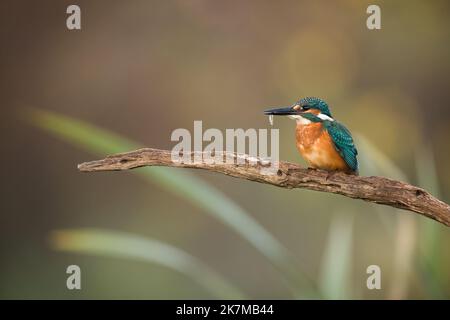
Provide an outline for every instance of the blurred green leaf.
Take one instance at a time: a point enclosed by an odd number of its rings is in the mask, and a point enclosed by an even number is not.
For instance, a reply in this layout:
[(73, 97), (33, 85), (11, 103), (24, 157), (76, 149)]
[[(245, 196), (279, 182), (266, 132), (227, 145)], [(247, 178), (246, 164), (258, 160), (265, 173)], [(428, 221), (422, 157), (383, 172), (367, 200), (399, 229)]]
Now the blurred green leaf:
[(350, 290), (351, 286), (350, 280), (351, 276), (351, 269), (353, 242), (353, 220), (354, 218), (352, 213), (338, 213), (333, 216), (328, 234), (328, 240), (323, 255), (321, 266), (321, 270), (319, 278), (319, 286), (322, 296), (327, 299), (349, 299), (351, 294)]
[[(160, 186), (195, 205), (200, 207), (232, 229), (251, 244), (278, 268), (284, 278), (286, 285), (291, 288), (297, 297), (304, 296), (306, 291), (308, 295), (313, 293), (311, 281), (296, 264), (291, 253), (261, 225), (255, 220), (242, 208), (213, 186), (208, 184), (185, 170), (181, 171), (171, 168), (156, 167), (148, 168), (149, 167), (131, 171), (147, 180)], [(118, 135), (79, 120), (51, 112), (32, 108), (29, 114), (33, 124), (73, 144), (75, 144), (95, 154), (102, 156), (141, 148), (142, 146)]]
[[(420, 270), (424, 279), (424, 283), (429, 295), (433, 298), (437, 299), (445, 297), (442, 287), (444, 273), (441, 267), (442, 260), (440, 256), (441, 240), (441, 231), (443, 228), (436, 222), (429, 219), (420, 219), (420, 236), (421, 234), (419, 265), (420, 263)], [(422, 142), (417, 143), (415, 157), (418, 185), (427, 190), (436, 197), (440, 197), (439, 183), (437, 171), (434, 158), (434, 153), (431, 147)]]
[[(360, 167), (360, 174), (368, 176), (385, 176), (392, 179), (408, 182), (407, 175), (388, 157), (368, 139), (363, 135), (359, 133), (354, 134), (359, 153)], [(389, 215), (389, 211), (394, 212), (399, 209), (388, 208), (379, 206), (374, 206), (379, 218), (386, 230), (388, 230), (392, 235), (395, 231), (395, 215)]]
[(112, 231), (97, 229), (71, 229), (69, 230), (59, 230), (52, 233), (51, 238), (51, 244), (55, 249), (64, 251), (106, 256), (117, 258), (132, 259), (159, 264), (184, 274), (189, 277), (218, 298), (225, 299), (243, 299), (244, 295), (241, 291), (231, 285), (218, 274), (197, 259), (185, 252), (168, 244), (159, 241), (121, 232)]
[(364, 175), (375, 175), (382, 174), (392, 179), (408, 182), (408, 178), (406, 174), (387, 156), (368, 139), (364, 136), (356, 132), (355, 137), (359, 151), (358, 155), (361, 162)]
[[(416, 227), (416, 217), (399, 209), (395, 209), (391, 208), (387, 209), (376, 206), (377, 213), (385, 227), (394, 237), (394, 257), (393, 262), (394, 266), (393, 277), (388, 294), (388, 298), (393, 299), (403, 299), (407, 294), (409, 283), (409, 278), (411, 271), (415, 253), (415, 248), (417, 240)], [(356, 134), (357, 143), (360, 150), (360, 158), (365, 169), (364, 173), (368, 175), (381, 175), (392, 179), (409, 182), (407, 175), (386, 155), (361, 134)], [(386, 210), (399, 213), (390, 217), (385, 214)]]

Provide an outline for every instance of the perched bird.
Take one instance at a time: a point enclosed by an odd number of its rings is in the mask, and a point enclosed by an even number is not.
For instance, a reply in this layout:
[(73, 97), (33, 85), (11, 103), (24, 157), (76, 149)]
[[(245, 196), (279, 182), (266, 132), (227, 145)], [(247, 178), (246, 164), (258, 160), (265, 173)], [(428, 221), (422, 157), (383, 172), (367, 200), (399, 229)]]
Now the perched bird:
[(296, 145), (299, 152), (312, 168), (322, 169), (330, 171), (342, 171), (351, 174), (358, 174), (357, 150), (355, 146), (351, 135), (348, 129), (338, 122), (333, 119), (328, 106), (326, 102), (321, 99), (313, 97), (306, 97), (298, 101), (289, 107), (277, 108), (264, 111), (265, 114), (271, 116), (287, 116), (292, 119), (296, 120)]

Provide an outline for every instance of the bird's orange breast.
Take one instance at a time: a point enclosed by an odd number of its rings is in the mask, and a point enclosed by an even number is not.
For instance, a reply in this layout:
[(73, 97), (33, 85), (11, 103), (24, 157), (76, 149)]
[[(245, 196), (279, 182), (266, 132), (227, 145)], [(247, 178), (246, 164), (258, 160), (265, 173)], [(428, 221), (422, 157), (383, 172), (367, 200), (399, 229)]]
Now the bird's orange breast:
[(351, 170), (336, 149), (332, 140), (326, 130), (324, 130), (321, 123), (312, 123), (307, 125), (297, 124), (296, 131), (296, 146), (303, 158), (308, 162), (311, 167), (321, 169), (333, 171), (334, 170), (349, 172), (351, 172)]

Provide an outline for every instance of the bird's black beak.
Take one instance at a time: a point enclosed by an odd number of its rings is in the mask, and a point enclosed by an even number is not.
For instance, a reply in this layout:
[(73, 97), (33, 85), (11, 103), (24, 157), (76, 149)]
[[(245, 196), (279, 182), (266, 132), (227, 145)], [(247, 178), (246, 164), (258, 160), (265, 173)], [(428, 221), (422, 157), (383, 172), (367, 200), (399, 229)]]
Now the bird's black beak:
[(272, 109), (266, 110), (264, 112), (265, 115), (278, 115), (282, 116), (291, 115), (295, 115), (299, 113), (295, 110), (294, 110), (292, 106), (290, 107), (285, 107)]

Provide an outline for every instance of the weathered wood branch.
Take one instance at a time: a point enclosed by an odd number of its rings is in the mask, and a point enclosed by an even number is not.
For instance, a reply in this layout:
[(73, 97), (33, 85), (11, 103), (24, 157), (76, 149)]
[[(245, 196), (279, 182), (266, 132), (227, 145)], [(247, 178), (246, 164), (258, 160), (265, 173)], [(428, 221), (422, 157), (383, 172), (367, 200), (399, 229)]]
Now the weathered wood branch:
[[(424, 189), (402, 182), (382, 177), (372, 176), (368, 177), (349, 175), (338, 172), (329, 172), (321, 170), (305, 169), (296, 164), (280, 161), (277, 169), (271, 175), (264, 171), (268, 169), (267, 161), (233, 153), (220, 152), (215, 156), (226, 157), (230, 157), (235, 160), (240, 158), (244, 163), (221, 163), (209, 164), (202, 161), (187, 163), (177, 160), (172, 162), (171, 151), (147, 148), (109, 156), (104, 159), (83, 163), (77, 166), (80, 171), (87, 172), (121, 170), (126, 170), (144, 166), (160, 166), (190, 168), (202, 169), (220, 173), (235, 177), (285, 188), (302, 188), (319, 191), (340, 194), (352, 198), (390, 206), (415, 212), (437, 221), (450, 227), (450, 206), (434, 197)], [(201, 156), (204, 154), (191, 152), (190, 156)]]

